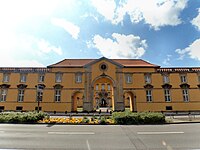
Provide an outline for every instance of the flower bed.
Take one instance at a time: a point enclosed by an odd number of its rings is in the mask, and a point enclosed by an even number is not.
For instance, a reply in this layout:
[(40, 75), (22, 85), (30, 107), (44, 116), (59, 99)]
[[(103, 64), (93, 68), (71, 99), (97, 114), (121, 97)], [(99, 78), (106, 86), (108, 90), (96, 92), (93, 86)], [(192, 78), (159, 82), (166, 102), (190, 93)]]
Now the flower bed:
[(101, 125), (105, 124), (103, 125), (110, 124), (114, 124), (114, 120), (109, 117), (105, 118), (107, 117), (103, 117), (95, 118), (97, 117), (93, 118), (95, 117), (87, 118), (89, 117), (75, 118), (71, 117), (67, 118), (63, 118), (57, 117), (59, 118), (48, 118), (38, 121), (38, 123), (42, 123), (55, 124), (95, 124), (93, 125), (98, 124), (103, 124)]

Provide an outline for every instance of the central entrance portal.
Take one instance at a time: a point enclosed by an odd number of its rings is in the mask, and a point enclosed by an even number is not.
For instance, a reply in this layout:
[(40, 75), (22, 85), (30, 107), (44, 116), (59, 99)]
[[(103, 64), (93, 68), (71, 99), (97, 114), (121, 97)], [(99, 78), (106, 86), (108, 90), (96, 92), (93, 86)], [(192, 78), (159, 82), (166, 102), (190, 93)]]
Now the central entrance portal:
[(107, 107), (107, 103), (105, 99), (103, 97), (100, 102), (100, 107)]
[(101, 111), (104, 110), (106, 111), (111, 110), (115, 110), (113, 109), (114, 105), (114, 95), (113, 84), (113, 80), (109, 77), (105, 75), (106, 76), (101, 76), (96, 78), (98, 79), (94, 80), (93, 87), (94, 85), (94, 90), (93, 105), (93, 109), (97, 111)]
[(109, 105), (108, 96), (108, 92), (106, 90), (102, 90), (98, 93), (99, 99), (98, 97), (99, 101), (100, 102), (97, 102), (99, 107), (108, 107)]

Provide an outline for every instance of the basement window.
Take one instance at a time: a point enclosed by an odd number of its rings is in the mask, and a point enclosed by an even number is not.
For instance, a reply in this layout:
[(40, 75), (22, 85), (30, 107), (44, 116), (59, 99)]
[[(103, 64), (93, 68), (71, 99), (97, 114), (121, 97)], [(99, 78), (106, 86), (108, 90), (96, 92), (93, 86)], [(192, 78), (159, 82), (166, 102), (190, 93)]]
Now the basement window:
[(4, 110), (4, 106), (0, 106), (0, 111)]
[(172, 110), (172, 106), (166, 106), (166, 110)]
[[(43, 110), (42, 109), (42, 107), (39, 107), (39, 111)], [(38, 109), (38, 107), (35, 107), (36, 112)]]
[(23, 107), (21, 106), (17, 106), (16, 109), (16, 111), (22, 111), (23, 109)]

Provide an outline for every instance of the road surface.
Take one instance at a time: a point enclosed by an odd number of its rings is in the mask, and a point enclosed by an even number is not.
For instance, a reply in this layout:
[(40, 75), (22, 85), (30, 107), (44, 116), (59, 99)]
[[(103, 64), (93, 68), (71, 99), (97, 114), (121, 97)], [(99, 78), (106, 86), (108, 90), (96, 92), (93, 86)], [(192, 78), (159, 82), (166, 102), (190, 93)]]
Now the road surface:
[(179, 124), (157, 125), (129, 125), (125, 126), (117, 125), (55, 125), (32, 125), (24, 124), (26, 125), (14, 124), (0, 124), (0, 149), (47, 149), (53, 149), (86, 150), (191, 150), (195, 150), (200, 149), (200, 125), (198, 122), (193, 124)]

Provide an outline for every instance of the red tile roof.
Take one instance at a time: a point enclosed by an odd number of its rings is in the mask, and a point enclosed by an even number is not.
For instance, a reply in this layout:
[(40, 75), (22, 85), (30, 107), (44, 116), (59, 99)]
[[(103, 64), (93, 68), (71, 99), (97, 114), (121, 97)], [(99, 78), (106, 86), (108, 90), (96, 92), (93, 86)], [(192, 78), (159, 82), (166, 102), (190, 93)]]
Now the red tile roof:
[[(57, 63), (53, 64), (47, 67), (83, 67), (88, 64), (99, 60), (100, 59), (65, 59)], [(160, 66), (155, 65), (141, 59), (109, 59), (111, 62), (120, 64), (121, 65), (125, 67), (158, 67)]]
[(141, 59), (111, 59), (114, 61), (126, 67), (160, 67), (156, 65), (155, 65)]

